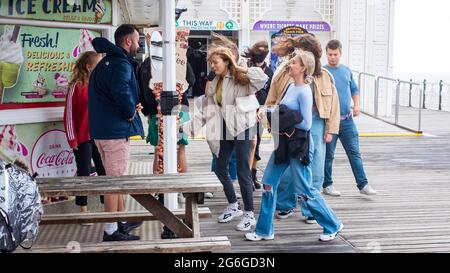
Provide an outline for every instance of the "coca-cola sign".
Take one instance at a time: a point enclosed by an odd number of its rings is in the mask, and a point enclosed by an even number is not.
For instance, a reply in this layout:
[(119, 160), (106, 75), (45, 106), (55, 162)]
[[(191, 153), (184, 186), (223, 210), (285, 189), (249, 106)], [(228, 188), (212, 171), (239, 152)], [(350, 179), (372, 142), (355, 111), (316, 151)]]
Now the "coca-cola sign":
[(76, 173), (76, 161), (72, 150), (67, 142), (65, 133), (61, 130), (51, 130), (44, 133), (36, 142), (33, 148), (31, 156), (32, 171), (37, 173), (42, 177), (63, 177), (74, 176)]

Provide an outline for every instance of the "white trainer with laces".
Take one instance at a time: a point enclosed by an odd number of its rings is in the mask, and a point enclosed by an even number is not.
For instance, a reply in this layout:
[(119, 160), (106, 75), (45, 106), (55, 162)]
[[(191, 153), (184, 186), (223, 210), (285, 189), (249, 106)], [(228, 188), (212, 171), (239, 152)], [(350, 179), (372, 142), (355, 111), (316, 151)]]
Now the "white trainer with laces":
[(212, 192), (206, 192), (205, 195), (206, 198), (211, 199), (215, 196), (214, 195)]
[(236, 230), (241, 231), (247, 231), (251, 230), (252, 226), (255, 226), (256, 224), (256, 220), (253, 212), (245, 212), (241, 219), (240, 223), (236, 226)]
[(367, 185), (362, 189), (360, 191), (361, 194), (370, 195), (376, 195), (377, 193), (378, 192), (374, 190), (370, 185)]
[(319, 241), (326, 242), (334, 240), (338, 233), (341, 232), (344, 226), (341, 222), (338, 231), (335, 232), (330, 234), (321, 234), (319, 238)]
[(334, 186), (332, 185), (329, 186), (325, 188), (323, 188), (323, 194), (330, 195), (328, 196), (333, 196), (338, 197), (336, 196), (341, 196), (341, 195), (340, 191), (335, 190)]
[(239, 217), (243, 215), (243, 211), (239, 209), (239, 207), (236, 208), (234, 205), (229, 205), (224, 211), (218, 218), (218, 222), (221, 223), (226, 223), (232, 220), (237, 217)]
[(273, 234), (269, 236), (261, 236), (257, 234), (254, 232), (250, 233), (246, 233), (245, 236), (246, 240), (253, 241), (270, 240), (274, 240), (274, 236)]

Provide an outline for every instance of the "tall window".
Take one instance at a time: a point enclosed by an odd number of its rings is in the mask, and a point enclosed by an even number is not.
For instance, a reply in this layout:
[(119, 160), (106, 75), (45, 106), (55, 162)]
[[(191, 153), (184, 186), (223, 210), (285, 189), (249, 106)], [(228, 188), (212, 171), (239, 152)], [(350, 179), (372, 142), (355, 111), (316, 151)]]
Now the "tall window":
[(333, 26), (335, 21), (335, 9), (336, 5), (335, 4), (335, 0), (315, 0), (314, 3), (314, 7), (315, 11), (319, 13), (322, 16), (323, 20), (327, 21), (329, 24)]
[[(264, 15), (264, 13), (271, 9), (272, 0), (246, 0), (249, 1), (249, 8), (250, 12), (249, 17), (250, 21), (250, 25), (252, 25)], [(240, 24), (241, 10), (241, 0), (220, 0), (220, 8), (226, 11), (230, 17), (232, 19)]]

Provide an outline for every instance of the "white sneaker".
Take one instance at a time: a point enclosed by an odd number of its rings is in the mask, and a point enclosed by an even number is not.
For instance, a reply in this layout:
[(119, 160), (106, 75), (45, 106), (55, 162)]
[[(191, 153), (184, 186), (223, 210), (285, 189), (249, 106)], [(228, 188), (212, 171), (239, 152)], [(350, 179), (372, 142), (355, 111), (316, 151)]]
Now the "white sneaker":
[(370, 185), (367, 185), (362, 189), (360, 191), (361, 194), (370, 195), (376, 195), (377, 193), (378, 192), (374, 190)]
[(334, 240), (338, 233), (343, 229), (344, 226), (341, 222), (341, 226), (340, 224), (338, 231), (335, 232), (331, 234), (321, 234), (319, 238), (319, 241), (326, 242)]
[(206, 192), (205, 195), (206, 198), (211, 199), (215, 196), (214, 195), (212, 192)]
[(273, 234), (269, 236), (261, 236), (257, 234), (254, 232), (250, 233), (246, 233), (245, 236), (246, 240), (253, 241), (270, 240), (274, 240), (274, 236)]
[(245, 212), (241, 219), (240, 223), (236, 226), (236, 230), (241, 231), (247, 231), (251, 230), (252, 226), (255, 226), (256, 224), (256, 220), (253, 212)]
[(243, 211), (238, 208), (240, 207), (235, 208), (233, 205), (229, 205), (224, 211), (218, 218), (218, 222), (221, 223), (226, 223), (237, 217), (239, 217), (243, 215)]
[(339, 191), (335, 190), (334, 186), (332, 185), (329, 186), (325, 188), (323, 188), (323, 193), (327, 195), (333, 196), (337, 197), (335, 196), (341, 196), (341, 193)]

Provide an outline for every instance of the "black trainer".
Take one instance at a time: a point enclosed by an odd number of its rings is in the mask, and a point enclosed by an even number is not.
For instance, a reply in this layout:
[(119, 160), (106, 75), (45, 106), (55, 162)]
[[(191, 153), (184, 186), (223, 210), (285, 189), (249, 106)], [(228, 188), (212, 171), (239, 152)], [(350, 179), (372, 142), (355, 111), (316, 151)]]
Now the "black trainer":
[(115, 241), (127, 241), (140, 240), (140, 237), (135, 235), (130, 234), (126, 234), (122, 233), (118, 230), (115, 231), (115, 232), (110, 235), (109, 235), (105, 232), (104, 231), (103, 240), (104, 242)]
[(251, 177), (252, 175), (252, 180), (254, 184), (253, 186), (254, 190), (257, 189), (261, 189), (262, 187), (261, 183), (258, 181), (257, 176), (257, 169), (252, 169), (251, 172), (252, 170)]
[(163, 232), (161, 234), (161, 239), (175, 239), (179, 237), (171, 230), (168, 227), (164, 226), (163, 226)]
[(142, 220), (141, 222), (128, 222), (124, 223), (120, 222), (116, 223), (118, 224), (118, 229), (121, 233), (128, 234), (134, 229), (135, 229), (139, 227), (143, 224)]

